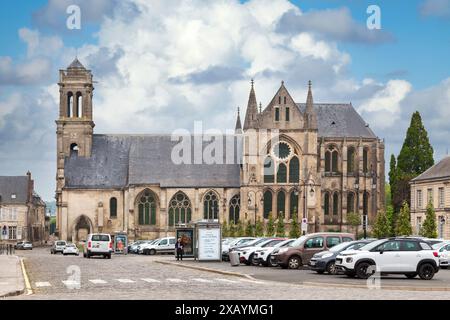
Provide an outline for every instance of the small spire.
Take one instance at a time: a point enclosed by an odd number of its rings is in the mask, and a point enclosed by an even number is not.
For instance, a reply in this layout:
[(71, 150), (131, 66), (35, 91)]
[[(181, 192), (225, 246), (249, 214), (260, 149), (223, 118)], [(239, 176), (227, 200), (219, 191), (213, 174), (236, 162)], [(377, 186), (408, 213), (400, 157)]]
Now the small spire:
[(284, 86), (284, 80), (282, 80), (281, 83), (282, 86)]
[(254, 86), (254, 80), (252, 77), (251, 82), (251, 88), (255, 87)]
[(242, 127), (240, 117), (240, 109), (238, 106), (237, 111), (237, 116), (235, 128), (235, 133), (242, 133)]
[(309, 90), (311, 90), (312, 84), (311, 80), (308, 81), (308, 86)]
[(259, 111), (261, 114), (262, 110), (262, 104), (260, 101), (259, 106)]

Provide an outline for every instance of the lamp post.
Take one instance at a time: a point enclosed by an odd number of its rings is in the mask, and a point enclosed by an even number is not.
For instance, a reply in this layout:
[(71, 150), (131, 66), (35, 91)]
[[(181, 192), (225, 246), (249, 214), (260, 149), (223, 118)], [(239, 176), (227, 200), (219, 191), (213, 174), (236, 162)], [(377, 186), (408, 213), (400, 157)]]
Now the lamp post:
[[(256, 227), (257, 215), (258, 205), (257, 196), (259, 192), (258, 191), (254, 192), (255, 191), (249, 191), (248, 194), (248, 206), (249, 208), (252, 204), (252, 200), (250, 196), (250, 194), (254, 194), (255, 195), (254, 212), (254, 234), (256, 237)], [(259, 201), (261, 204), (262, 206), (263, 202), (263, 198), (261, 194)]]
[(356, 191), (356, 212), (358, 215), (359, 217), (359, 172), (358, 170), (355, 180), (354, 187)]

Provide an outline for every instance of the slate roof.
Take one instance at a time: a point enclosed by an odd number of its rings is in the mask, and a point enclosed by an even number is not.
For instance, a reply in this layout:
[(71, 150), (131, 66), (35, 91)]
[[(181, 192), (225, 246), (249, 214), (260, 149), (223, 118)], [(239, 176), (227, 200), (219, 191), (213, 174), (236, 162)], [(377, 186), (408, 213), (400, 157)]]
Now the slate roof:
[[(0, 176), (0, 194), (2, 203), (15, 204), (26, 204), (28, 199), (28, 176)], [(11, 198), (12, 193), (16, 195), (15, 199)]]
[(447, 156), (424, 172), (420, 175), (410, 181), (416, 182), (414, 181), (419, 181), (435, 179), (444, 178), (450, 177), (450, 156)]
[[(331, 137), (376, 138), (376, 136), (372, 130), (367, 126), (365, 122), (351, 104), (319, 104), (315, 103), (314, 106), (317, 116), (318, 128), (318, 137)], [(296, 103), (302, 113), (305, 111), (306, 105), (305, 103)]]
[[(86, 158), (73, 156), (66, 158), (65, 168), (66, 188), (120, 188), (128, 185), (151, 184), (158, 184), (162, 187), (240, 187), (240, 166), (234, 159), (233, 164), (226, 164), (226, 153), (223, 154), (223, 164), (194, 164), (193, 154), (191, 158), (191, 164), (175, 164), (171, 158), (172, 151), (179, 141), (171, 141), (171, 135), (93, 135), (92, 157)], [(235, 141), (234, 155), (236, 160), (238, 148), (236, 146), (240, 142), (236, 136), (231, 136)], [(192, 150), (194, 150), (194, 136), (190, 136)], [(212, 142), (203, 142), (204, 146)], [(222, 143), (225, 147), (225, 137)]]
[(85, 68), (77, 58), (75, 58), (73, 62), (68, 66), (68, 69), (85, 69)]

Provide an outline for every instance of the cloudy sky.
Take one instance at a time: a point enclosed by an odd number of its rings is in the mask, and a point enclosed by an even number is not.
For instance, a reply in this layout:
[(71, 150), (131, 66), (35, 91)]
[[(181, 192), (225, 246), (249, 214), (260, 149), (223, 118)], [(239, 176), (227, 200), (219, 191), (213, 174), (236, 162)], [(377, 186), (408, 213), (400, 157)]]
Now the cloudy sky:
[[(379, 137), (385, 139), (387, 163), (391, 153), (398, 154), (412, 113), (417, 109), (421, 112), (438, 160), (448, 153), (450, 130), (450, 0), (366, 1), (309, 0), (305, 1), (269, 0), (238, 1), (172, 0), (4, 0), (0, 17), (0, 175), (22, 175), (31, 170), (36, 180), (37, 190), (47, 201), (53, 199), (55, 186), (55, 121), (58, 107), (58, 70), (68, 66), (76, 54), (85, 66), (93, 70), (96, 82), (94, 102), (95, 133), (167, 133), (179, 128), (192, 129), (195, 120), (202, 120), (204, 128), (233, 129), (238, 105), (245, 110), (251, 79), (255, 78), (256, 98), (265, 106), (276, 92), (282, 79), (296, 101), (306, 101), (307, 80), (312, 80), (315, 102), (351, 102)], [(80, 5), (82, 18), (80, 31), (66, 28), (67, 7), (72, 4)], [(366, 27), (367, 7), (375, 3), (381, 8), (381, 30), (370, 30)]]

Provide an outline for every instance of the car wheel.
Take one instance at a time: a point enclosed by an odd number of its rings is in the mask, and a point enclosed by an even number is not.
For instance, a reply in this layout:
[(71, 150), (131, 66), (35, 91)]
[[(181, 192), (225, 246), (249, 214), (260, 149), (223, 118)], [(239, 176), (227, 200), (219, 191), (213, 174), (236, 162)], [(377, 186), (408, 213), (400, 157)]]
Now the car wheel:
[(272, 267), (277, 267), (278, 265), (279, 264), (275, 262), (277, 261), (273, 261), (269, 256), (268, 259), (268, 265), (270, 265)]
[(254, 255), (252, 253), (249, 257), (249, 259), (244, 263), (248, 266), (253, 264), (253, 259)]
[(315, 271), (319, 274), (323, 274), (324, 272), (324, 270), (317, 270)]
[(350, 278), (353, 278), (357, 275), (353, 272), (346, 272), (345, 275)]
[(155, 249), (151, 249), (149, 252), (150, 255), (155, 255), (156, 254), (156, 250)]
[(432, 264), (428, 263), (424, 263), (419, 267), (419, 271), (418, 274), (421, 279), (426, 280), (431, 280), (434, 276), (435, 272), (434, 267)]
[(362, 279), (368, 279), (371, 275), (374, 272), (369, 272), (369, 270), (368, 270), (373, 264), (374, 263), (366, 262), (362, 262), (358, 264), (355, 269), (356, 273), (357, 276)]
[(68, 254), (63, 253), (64, 257), (65, 256)]
[(409, 273), (407, 274), (404, 275), (409, 279), (412, 279), (416, 277), (417, 275), (417, 273)]
[(288, 265), (289, 269), (300, 269), (298, 268), (302, 265), (300, 257), (296, 256), (291, 256), (288, 261)]
[(106, 257), (109, 259), (111, 259), (111, 254), (110, 254)]
[(335, 275), (336, 273), (335, 263), (336, 262), (332, 261), (327, 264), (326, 269), (327, 273), (331, 275)]

